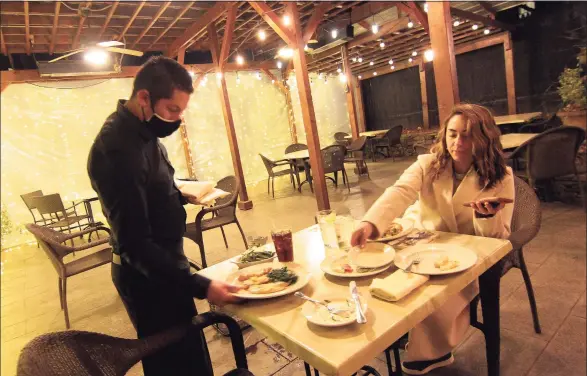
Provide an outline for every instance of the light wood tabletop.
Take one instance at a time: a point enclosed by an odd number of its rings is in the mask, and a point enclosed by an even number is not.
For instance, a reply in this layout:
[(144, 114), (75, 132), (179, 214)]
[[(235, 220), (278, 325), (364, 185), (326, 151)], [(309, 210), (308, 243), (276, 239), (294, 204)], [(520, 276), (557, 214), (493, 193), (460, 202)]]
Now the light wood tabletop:
[(503, 150), (516, 148), (525, 143), (537, 135), (539, 133), (508, 133), (510, 134), (501, 135), (500, 138), (502, 145)]
[(309, 158), (309, 151), (307, 150), (299, 150), (301, 151), (297, 151), (285, 154), (283, 157), (283, 159), (289, 160), (300, 159), (305, 159)]
[[(474, 250), (478, 257), (476, 265), (464, 272), (440, 277), (433, 277), (425, 284), (398, 302), (390, 303), (371, 297), (368, 289), (373, 277), (356, 278), (359, 291), (368, 304), (366, 324), (353, 324), (338, 328), (325, 328), (309, 324), (301, 312), (304, 301), (291, 295), (265, 300), (247, 301), (241, 304), (225, 306), (225, 310), (239, 317), (319, 371), (327, 375), (352, 375), (438, 308), (451, 296), (459, 292), (507, 254), (512, 248), (510, 242), (506, 240), (447, 233), (441, 233), (433, 242), (458, 245)], [(325, 251), (319, 228), (315, 225), (294, 234), (294, 262), (306, 268), (312, 275), (309, 283), (300, 291), (309, 296), (318, 298), (349, 297), (349, 279), (327, 276), (320, 270), (320, 263), (325, 259)], [(210, 278), (226, 280), (230, 274), (236, 271), (238, 267), (229, 261), (225, 261), (198, 272)], [(382, 278), (391, 273), (395, 267), (391, 267), (388, 271), (375, 277)]]
[(542, 114), (541, 112), (534, 112), (532, 113), (524, 113), (511, 115), (497, 116), (494, 117), (495, 121), (497, 125), (514, 124), (518, 124), (528, 122), (529, 120)]
[[(376, 137), (384, 134), (388, 132), (390, 130), (376, 130), (374, 131), (368, 131), (362, 132), (358, 135), (363, 136), (364, 136), (368, 138)], [(352, 139), (352, 135), (347, 135), (349, 136), (345, 136), (345, 139)]]

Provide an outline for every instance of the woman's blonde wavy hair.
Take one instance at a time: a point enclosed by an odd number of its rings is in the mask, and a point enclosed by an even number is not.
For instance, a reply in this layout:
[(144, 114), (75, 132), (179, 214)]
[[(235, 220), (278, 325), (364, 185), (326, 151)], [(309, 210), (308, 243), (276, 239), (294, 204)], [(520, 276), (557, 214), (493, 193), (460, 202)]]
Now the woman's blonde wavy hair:
[(489, 109), (480, 105), (463, 103), (455, 106), (440, 128), (437, 138), (437, 142), (432, 146), (431, 151), (436, 157), (432, 165), (431, 171), (434, 179), (437, 179), (452, 159), (447, 148), (446, 137), (448, 123), (453, 116), (460, 115), (464, 117), (473, 142), (473, 166), (479, 176), (479, 186), (490, 188), (502, 180), (506, 174), (506, 164), (502, 149), (500, 138), (500, 131)]

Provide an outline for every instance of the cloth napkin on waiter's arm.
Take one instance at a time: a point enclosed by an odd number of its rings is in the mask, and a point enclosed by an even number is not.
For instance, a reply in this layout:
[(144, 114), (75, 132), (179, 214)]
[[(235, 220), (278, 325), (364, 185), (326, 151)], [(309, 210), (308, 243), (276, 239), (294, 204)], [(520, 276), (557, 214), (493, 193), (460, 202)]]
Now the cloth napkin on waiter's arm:
[(176, 185), (185, 197), (192, 197), (196, 199), (198, 203), (208, 206), (214, 206), (216, 199), (222, 198), (230, 195), (230, 193), (215, 187), (216, 182), (202, 181), (179, 181), (175, 180)]
[(394, 302), (400, 300), (411, 292), (424, 284), (428, 281), (429, 276), (410, 273), (407, 273), (402, 270), (398, 270), (383, 279), (374, 279), (369, 288), (371, 295), (380, 299)]

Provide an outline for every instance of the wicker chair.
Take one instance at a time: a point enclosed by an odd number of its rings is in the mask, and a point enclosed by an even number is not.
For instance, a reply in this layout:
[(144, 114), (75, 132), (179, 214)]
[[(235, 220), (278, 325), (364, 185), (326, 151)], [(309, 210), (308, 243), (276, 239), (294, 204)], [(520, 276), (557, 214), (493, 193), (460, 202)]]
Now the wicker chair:
[(565, 126), (552, 129), (544, 132), (534, 137), (524, 145), (522, 145), (509, 154), (509, 159), (516, 161), (515, 166), (524, 166), (522, 170), (516, 169), (516, 174), (528, 182), (531, 187), (535, 189), (537, 181), (547, 181), (555, 178), (568, 177), (573, 177), (578, 181), (580, 194), (584, 207), (586, 203), (585, 196), (575, 163), (581, 143), (585, 140), (585, 132), (582, 128), (571, 126)]
[(86, 207), (83, 201), (78, 202), (69, 208), (65, 208), (62, 200), (60, 194), (49, 194), (51, 195), (36, 196), (31, 199), (33, 204), (41, 215), (41, 218), (46, 222), (45, 226), (62, 231), (68, 231), (70, 234), (73, 228), (75, 228), (82, 231), (82, 221), (87, 221), (86, 225), (91, 223), (92, 219), (88, 213), (78, 215), (76, 207), (80, 205)]
[[(299, 172), (304, 171), (305, 171), (304, 161), (302, 160), (296, 160), (294, 161), (290, 161), (290, 162), (292, 169), (296, 175), (296, 177), (299, 184)], [(296, 143), (297, 144), (292, 144), (287, 147), (286, 148), (284, 153), (286, 154), (290, 153), (304, 150), (308, 150), (308, 148), (306, 144)]]
[(345, 157), (344, 163), (354, 163), (360, 174), (364, 169), (370, 179), (368, 167), (365, 158), (365, 150), (367, 142), (367, 138), (365, 136), (361, 136), (350, 144), (346, 151), (352, 155), (349, 157)]
[(346, 138), (350, 135), (348, 133), (344, 132), (336, 132), (334, 135), (334, 139), (336, 144), (343, 146), (348, 147), (351, 141), (349, 138)]
[(347, 187), (350, 193), (350, 187), (348, 181), (348, 177), (344, 166), (344, 162), (346, 151), (346, 147), (339, 145), (331, 145), (321, 150), (323, 160), (324, 170), (325, 174), (334, 173), (334, 178), (327, 176), (325, 177), (332, 181), (335, 185), (335, 187), (338, 187), (338, 172), (340, 171), (342, 174), (343, 182)]
[(70, 331), (45, 334), (35, 338), (24, 347), (20, 354), (17, 369), (17, 376), (67, 376), (71, 375), (114, 376), (123, 376), (137, 363), (146, 357), (164, 349), (168, 346), (175, 343), (191, 333), (196, 333), (213, 324), (222, 323), (229, 328), (233, 350), (237, 368), (226, 375), (237, 376), (251, 376), (248, 367), (242, 333), (235, 321), (229, 317), (218, 313), (209, 312), (194, 316), (191, 325), (176, 327), (144, 339), (130, 339), (120, 338), (98, 333), (79, 331)]
[[(527, 267), (523, 255), (523, 246), (530, 242), (536, 235), (540, 229), (541, 221), (541, 215), (540, 202), (538, 198), (531, 187), (518, 177), (514, 177), (515, 191), (515, 200), (511, 226), (511, 234), (509, 239), (512, 244), (513, 250), (501, 260), (501, 276), (505, 275), (510, 269), (514, 267), (521, 270), (529, 299), (533, 320), (534, 328), (536, 333), (541, 333), (541, 329), (539, 321), (536, 303), (533, 289)], [(479, 302), (479, 295), (471, 302), (471, 322), (473, 326), (483, 331), (485, 330), (477, 318), (477, 306)]]
[(416, 155), (429, 154), (430, 152), (430, 146), (425, 145), (421, 144), (414, 144), (413, 146), (414, 152), (415, 150)]
[(562, 126), (562, 122), (560, 118), (554, 112), (550, 117), (546, 119), (541, 119), (543, 118), (537, 120), (521, 126), (518, 131), (520, 133), (541, 133), (548, 130)]
[(395, 148), (397, 150), (403, 155), (405, 151), (401, 142), (401, 137), (403, 130), (403, 125), (399, 125), (392, 128), (386, 133), (382, 139), (376, 141), (379, 141), (374, 144), (375, 151), (380, 150), (385, 150), (387, 157), (392, 157), (392, 161), (395, 161), (395, 157), (393, 152)]
[[(236, 210), (239, 187), (237, 179), (233, 176), (228, 176), (219, 181), (215, 187), (231, 193), (229, 196), (222, 198), (216, 200), (215, 206), (201, 209), (196, 216), (195, 221), (186, 225), (186, 231), (184, 236), (194, 241), (199, 247), (203, 269), (207, 267), (203, 237), (202, 232), (217, 228), (220, 228), (226, 248), (228, 248), (227, 241), (223, 227), (230, 224), (236, 224), (242, 236), (245, 248), (248, 248), (246, 238), (241, 226), (236, 215)], [(197, 269), (201, 269), (197, 266), (190, 259), (190, 264)], [(212, 218), (203, 218), (210, 213), (212, 214)]]
[[(296, 188), (295, 180), (297, 179), (299, 184), (299, 176), (297, 173), (297, 165), (291, 163), (287, 160), (273, 161), (261, 154), (259, 154), (266, 168), (268, 175), (268, 194), (272, 193), (272, 197), (275, 198), (274, 183), (275, 177), (285, 176), (290, 175), (290, 181), (293, 185), (294, 191)], [(289, 168), (276, 171), (274, 169), (278, 167), (284, 167), (286, 166)]]
[[(68, 246), (63, 243), (76, 237), (100, 230), (110, 233), (109, 229), (101, 226), (89, 228), (83, 231), (70, 234), (65, 234), (37, 224), (28, 224), (24, 227), (33, 234), (38, 242), (49, 258), (57, 272), (59, 277), (59, 292), (61, 307), (63, 309), (66, 327), (68, 330), (70, 326), (67, 303), (67, 278), (101, 266), (110, 263), (112, 258), (111, 248), (109, 245), (109, 237), (100, 238), (94, 241), (74, 247)], [(71, 253), (91, 249), (97, 251), (93, 253), (68, 263), (64, 263), (63, 258)]]

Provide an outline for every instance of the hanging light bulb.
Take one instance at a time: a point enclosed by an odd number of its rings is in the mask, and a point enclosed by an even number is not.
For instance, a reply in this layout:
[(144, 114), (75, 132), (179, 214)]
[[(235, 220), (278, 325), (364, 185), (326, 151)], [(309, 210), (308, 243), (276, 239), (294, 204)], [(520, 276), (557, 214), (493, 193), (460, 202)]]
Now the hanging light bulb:
[(425, 60), (428, 61), (428, 62), (433, 60), (434, 54), (433, 50), (429, 49), (430, 50), (426, 50), (424, 54)]
[(461, 23), (457, 20), (455, 21), (454, 21), (453, 25), (454, 27), (458, 27), (460, 24)]
[(383, 49), (385, 46), (385, 44), (382, 40), (382, 42), (380, 42), (379, 46), (381, 46), (379, 47)]
[(243, 56), (241, 56), (240, 54), (236, 56), (236, 62), (238, 65), (242, 65), (244, 64), (244, 60)]
[(256, 74), (256, 78), (259, 80), (260, 80), (262, 79), (261, 72), (257, 72)]
[(411, 58), (409, 58), (408, 61), (410, 63), (414, 60)]
[(277, 68), (280, 69), (281, 69), (283, 65), (281, 61), (277, 61)]
[(293, 50), (290, 48), (286, 47), (279, 49), (278, 54), (279, 56), (288, 59), (286, 58), (291, 58), (293, 55)]
[(426, 2), (424, 5), (424, 12), (426, 12), (427, 14), (428, 10), (428, 5)]
[(308, 49), (308, 47), (307, 43), (304, 47), (304, 51), (307, 51)]
[(393, 61), (391, 58), (389, 61), (390, 66), (391, 65), (393, 65)]
[(372, 23), (371, 29), (373, 34), (377, 34), (379, 30), (379, 28), (377, 24), (375, 22), (373, 25)]
[(341, 70), (340, 65), (337, 69), (337, 72), (340, 73), (342, 72), (342, 68)]
[(266, 34), (264, 30), (261, 30), (258, 32), (258, 36), (259, 40), (264, 41), (266, 38)]
[(347, 82), (347, 78), (346, 75), (345, 75), (341, 73), (340, 75), (339, 73), (339, 80), (343, 83)]
[(411, 28), (415, 25), (414, 24), (410, 19), (407, 25), (409, 27), (407, 28)]
[(291, 19), (289, 15), (284, 15), (282, 19), (284, 25), (289, 26), (291, 22)]
[(222, 73), (221, 72), (217, 72), (216, 74), (216, 78), (219, 79), (223, 78), (222, 77)]
[(331, 32), (331, 37), (334, 39), (336, 39), (338, 35), (338, 31), (335, 29), (334, 28)]
[(478, 25), (474, 24), (473, 26), (472, 24), (472, 30), (477, 30), (478, 29)]
[(108, 55), (105, 50), (97, 49), (93, 50), (91, 50), (84, 54), (84, 60), (89, 63), (96, 65), (103, 65), (107, 62), (108, 58)]
[(374, 64), (374, 62), (372, 61), (368, 64), (371, 66), (375, 65)]
[(390, 68), (391, 70), (395, 70), (395, 66), (393, 64)]
[(360, 75), (359, 74), (358, 79), (362, 79), (362, 76)]
[(356, 63), (357, 62), (357, 58), (355, 57), (354, 57), (350, 60), (352, 60), (352, 62)]
[(490, 31), (489, 29), (485, 29), (484, 32), (485, 35), (487, 35), (491, 32)]
[(376, 76), (377, 74), (376, 70), (374, 73), (373, 71), (373, 75)]
[(417, 51), (413, 51), (412, 56), (415, 56), (413, 57), (417, 56)]
[(194, 73), (191, 71), (189, 71), (189, 76), (190, 74), (191, 78), (194, 78)]
[(363, 61), (362, 57), (360, 57), (357, 59), (359, 63), (362, 63)]
[(236, 83), (237, 85), (240, 84), (240, 78), (238, 74), (238, 73), (237, 71)]

